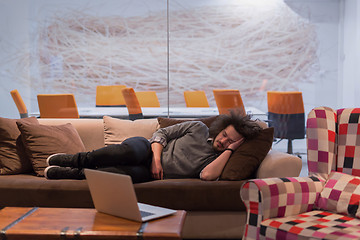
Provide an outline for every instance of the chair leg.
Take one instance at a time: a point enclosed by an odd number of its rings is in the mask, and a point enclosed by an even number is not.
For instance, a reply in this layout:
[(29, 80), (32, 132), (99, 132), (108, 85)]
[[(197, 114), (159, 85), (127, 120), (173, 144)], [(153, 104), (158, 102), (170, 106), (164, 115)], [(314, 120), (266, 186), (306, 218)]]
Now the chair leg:
[(20, 113), (20, 118), (28, 118), (29, 117), (28, 112), (24, 113)]
[(289, 154), (293, 154), (292, 139), (288, 139), (288, 143), (287, 152)]
[(290, 154), (295, 155), (301, 159), (302, 159), (301, 154), (307, 154), (305, 153), (295, 152), (295, 153), (293, 152), (292, 139), (288, 139), (288, 146), (287, 153)]
[[(294, 139), (288, 139), (287, 153), (290, 154), (295, 155), (300, 158), (302, 158), (301, 155), (301, 154), (305, 154), (305, 155), (308, 153), (293, 152), (293, 147), (292, 140)], [(281, 141), (283, 140), (283, 138), (278, 140), (277, 141), (275, 140), (274, 139), (275, 143), (274, 142), (275, 146), (277, 144)]]

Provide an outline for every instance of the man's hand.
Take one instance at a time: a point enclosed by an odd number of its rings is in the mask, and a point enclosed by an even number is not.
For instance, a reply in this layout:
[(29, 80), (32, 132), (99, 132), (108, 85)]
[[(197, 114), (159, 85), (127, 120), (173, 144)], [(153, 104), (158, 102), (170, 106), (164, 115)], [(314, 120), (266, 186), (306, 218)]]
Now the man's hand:
[(231, 149), (235, 151), (245, 140), (245, 138), (242, 138), (238, 140), (233, 143), (232, 143), (227, 147), (230, 149)]
[(159, 143), (154, 142), (151, 145), (153, 153), (151, 168), (152, 177), (155, 179), (163, 179), (163, 169), (161, 163), (161, 155), (163, 148), (163, 146)]
[(163, 179), (163, 169), (161, 163), (161, 161), (160, 160), (156, 160), (153, 156), (152, 164), (151, 165), (151, 169), (152, 177), (155, 179)]
[[(200, 178), (207, 181), (214, 180), (218, 179), (224, 167), (231, 155), (232, 154), (228, 151), (223, 151), (215, 160), (209, 164), (202, 170), (200, 174)], [(235, 151), (245, 140), (246, 139), (242, 137), (242, 138), (230, 144), (227, 148)]]

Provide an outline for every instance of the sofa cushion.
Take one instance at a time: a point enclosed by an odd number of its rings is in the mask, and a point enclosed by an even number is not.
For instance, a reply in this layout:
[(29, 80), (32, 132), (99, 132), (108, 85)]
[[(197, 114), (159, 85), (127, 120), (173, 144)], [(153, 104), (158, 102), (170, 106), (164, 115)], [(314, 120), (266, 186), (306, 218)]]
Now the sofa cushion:
[(260, 134), (254, 138), (246, 141), (232, 154), (224, 168), (219, 180), (240, 180), (247, 179), (255, 177), (256, 171), (260, 165), (262, 161), (266, 156), (271, 148), (273, 141), (274, 128), (268, 128), (261, 130)]
[[(199, 179), (168, 179), (134, 184), (135, 191), (139, 202), (180, 210), (195, 211), (245, 211), (245, 206), (241, 200), (239, 190), (244, 181), (203, 181)], [(28, 174), (20, 174), (18, 175), (4, 175), (0, 176), (0, 206), (16, 206), (27, 207), (31, 206), (46, 207), (77, 207), (94, 208), (93, 204), (86, 180), (49, 180)]]
[(341, 214), (347, 214), (345, 215), (360, 217), (359, 203), (360, 199), (360, 177), (358, 177), (338, 172), (332, 172), (329, 177), (321, 193), (317, 204), (320, 209), (326, 210), (334, 212)]
[(126, 139), (131, 137), (140, 136), (149, 139), (151, 138), (153, 133), (160, 127), (156, 119), (139, 119), (134, 121), (130, 120), (119, 119), (107, 116), (103, 116), (104, 130), (104, 137), (105, 145), (120, 144)]
[(46, 160), (49, 155), (56, 153), (61, 153), (76, 154), (74, 153), (85, 151), (85, 148), (75, 128), (70, 123), (62, 125), (53, 126), (49, 125), (45, 125), (37, 124), (39, 125), (25, 123), (21, 122), (17, 122), (18, 127), (21, 133), (22, 139), (23, 140), (27, 156), (28, 156), (32, 164), (34, 170), (38, 176), (43, 176), (43, 170), (47, 167)]
[(30, 161), (27, 157), (24, 151), (24, 146), (20, 136), (20, 132), (16, 124), (16, 121), (22, 122), (26, 122), (34, 124), (39, 124), (35, 117), (19, 119), (9, 119), (0, 117), (0, 175), (7, 174), (15, 174), (31, 172), (33, 170)]
[(58, 118), (49, 118), (45, 119), (40, 117), (38, 120), (40, 124), (47, 125), (62, 125), (67, 123), (71, 123), (77, 131), (87, 151), (92, 151), (104, 147), (104, 128), (103, 119), (87, 118), (74, 118), (70, 119)]
[(353, 218), (332, 212), (315, 210), (296, 215), (292, 215), (284, 217), (274, 218), (268, 218), (261, 222), (260, 227), (260, 234), (259, 239), (319, 239), (317, 240), (323, 239), (342, 240), (359, 239), (360, 225), (359, 219)]
[(138, 201), (140, 202), (179, 210), (180, 209), (188, 211), (245, 211), (245, 206), (240, 197), (239, 190), (244, 182), (245, 181), (205, 181), (198, 179), (167, 179), (135, 184), (134, 185)]
[(86, 180), (49, 180), (42, 177), (38, 177), (33, 174), (19, 174), (15, 175), (0, 175), (0, 206), (13, 207), (31, 207), (35, 206), (40, 207), (58, 207), (87, 208), (92, 208), (94, 207)]
[(158, 117), (158, 122), (160, 126), (160, 128), (163, 128), (187, 121), (200, 121), (204, 123), (207, 127), (211, 127), (210, 126), (214, 121), (217, 117), (218, 116), (213, 116), (211, 117), (204, 118), (190, 119), (178, 119), (170, 118)]

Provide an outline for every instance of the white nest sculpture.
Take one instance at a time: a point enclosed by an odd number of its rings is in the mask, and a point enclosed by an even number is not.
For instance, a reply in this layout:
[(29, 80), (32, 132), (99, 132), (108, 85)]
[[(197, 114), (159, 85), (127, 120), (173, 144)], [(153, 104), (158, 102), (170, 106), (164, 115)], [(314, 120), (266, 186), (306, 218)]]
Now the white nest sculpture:
[[(270, 10), (263, 9), (244, 4), (216, 6), (206, 6), (178, 11), (170, 11), (169, 77), (170, 85), (170, 104), (184, 107), (183, 90), (204, 90), (213, 106), (212, 88), (232, 88), (239, 89), (243, 98), (247, 99), (256, 98), (267, 90), (295, 90), (300, 81), (308, 81), (310, 75), (314, 73), (317, 60), (317, 40), (314, 26), (304, 20), (283, 3)], [(124, 84), (139, 90), (157, 90), (161, 105), (167, 105), (167, 32), (166, 11), (142, 16), (124, 18), (120, 16), (99, 17), (77, 12), (72, 12), (65, 15), (58, 14), (45, 26), (39, 30), (37, 52), (31, 56), (30, 69), (38, 69), (37, 73), (30, 73), (33, 83), (44, 92), (76, 92), (79, 104), (91, 102), (93, 106), (96, 85)]]

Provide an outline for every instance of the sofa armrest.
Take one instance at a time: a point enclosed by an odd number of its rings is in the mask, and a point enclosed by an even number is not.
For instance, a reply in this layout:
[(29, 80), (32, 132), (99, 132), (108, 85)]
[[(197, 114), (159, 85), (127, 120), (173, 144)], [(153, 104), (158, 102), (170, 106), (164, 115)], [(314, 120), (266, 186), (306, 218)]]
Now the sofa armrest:
[(273, 150), (270, 150), (269, 152), (260, 165), (257, 171), (256, 178), (287, 177), (295, 177), (299, 176), (302, 166), (302, 160), (298, 157), (294, 155), (289, 154)]
[(247, 233), (250, 232), (253, 237), (255, 233), (258, 237), (260, 230), (260, 223), (264, 220), (269, 218), (289, 216), (299, 214), (313, 209), (313, 207), (319, 196), (325, 183), (323, 179), (312, 176), (310, 177), (297, 177), (277, 178), (255, 179), (245, 182), (240, 191), (241, 198), (245, 205), (247, 210), (247, 216), (245, 229), (243, 239), (247, 239)]

